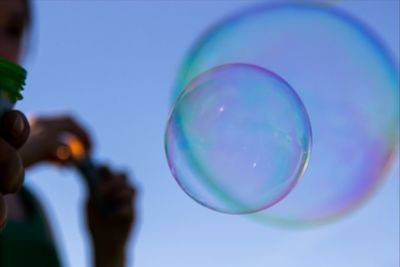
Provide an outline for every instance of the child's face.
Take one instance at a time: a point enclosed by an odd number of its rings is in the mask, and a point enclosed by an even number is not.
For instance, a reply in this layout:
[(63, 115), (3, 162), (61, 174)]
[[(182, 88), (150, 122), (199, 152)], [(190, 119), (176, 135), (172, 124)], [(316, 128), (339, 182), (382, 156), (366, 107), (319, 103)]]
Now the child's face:
[(21, 47), (26, 23), (26, 13), (25, 6), (22, 0), (0, 0), (0, 56), (4, 57), (16, 63), (18, 63), (20, 56)]

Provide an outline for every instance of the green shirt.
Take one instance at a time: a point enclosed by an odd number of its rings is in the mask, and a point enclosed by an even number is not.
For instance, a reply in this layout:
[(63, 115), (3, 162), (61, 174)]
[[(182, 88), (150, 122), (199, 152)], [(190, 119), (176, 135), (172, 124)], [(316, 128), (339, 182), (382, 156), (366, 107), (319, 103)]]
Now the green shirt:
[(17, 221), (9, 220), (6, 226), (0, 234), (0, 267), (57, 267), (61, 266), (47, 221), (42, 208), (34, 196), (25, 188), (23, 188), (18, 194), (21, 198), (26, 206), (28, 213), (27, 218), (23, 221)]

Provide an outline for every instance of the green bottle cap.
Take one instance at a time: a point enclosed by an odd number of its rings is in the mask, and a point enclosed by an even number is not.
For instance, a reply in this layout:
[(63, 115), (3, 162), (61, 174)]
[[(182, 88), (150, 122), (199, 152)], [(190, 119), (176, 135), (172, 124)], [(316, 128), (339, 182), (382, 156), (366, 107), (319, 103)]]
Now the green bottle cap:
[(20, 66), (4, 58), (0, 57), (0, 93), (5, 93), (12, 102), (14, 103), (23, 98), (21, 92), (24, 88), (25, 82), (27, 75), (27, 71)]

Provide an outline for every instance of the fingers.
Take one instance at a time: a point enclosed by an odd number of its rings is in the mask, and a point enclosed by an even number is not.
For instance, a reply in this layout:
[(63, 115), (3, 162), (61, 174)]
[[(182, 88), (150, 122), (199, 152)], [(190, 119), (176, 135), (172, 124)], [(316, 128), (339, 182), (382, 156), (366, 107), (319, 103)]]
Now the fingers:
[(1, 138), (0, 139), (0, 193), (4, 194), (13, 193), (18, 191), (23, 181), (24, 175), (24, 169), (21, 157), (15, 149), (8, 143)]
[(112, 173), (108, 168), (102, 167), (99, 170), (99, 172), (101, 179), (99, 187), (99, 193), (102, 195), (106, 196), (115, 193), (120, 189), (126, 188), (127, 184), (127, 176), (123, 173)]
[(55, 162), (62, 165), (67, 165), (72, 162), (72, 157), (70, 148), (60, 140), (56, 138), (49, 138), (43, 141), (42, 140), (42, 145), (49, 148), (44, 153), (44, 158), (45, 158), (50, 161)]
[[(84, 128), (71, 117), (67, 116), (53, 116), (51, 117), (39, 117), (31, 119), (31, 133), (25, 145), (20, 150), (21, 155), (27, 168), (36, 164), (44, 162), (49, 162), (66, 166), (72, 163), (73, 155), (72, 157), (73, 147), (75, 152), (78, 144), (83, 157), (84, 156), (91, 151), (91, 142), (89, 136)], [(70, 140), (75, 140), (78, 142), (73, 142)]]
[(0, 231), (4, 226), (6, 221), (7, 215), (3, 194), (14, 193), (18, 191), (23, 181), (24, 173), (24, 169), (21, 157), (16, 150), (24, 144), (28, 137), (30, 129), (28, 121), (21, 112), (13, 110), (5, 113), (1, 119), (0, 126), (0, 205)]
[(55, 118), (54, 121), (54, 128), (60, 131), (65, 131), (74, 135), (82, 142), (86, 150), (86, 151), (90, 151), (91, 147), (91, 141), (89, 136), (82, 126), (79, 125), (75, 120), (68, 116), (62, 116), (64, 117)]
[(99, 169), (102, 179), (98, 188), (99, 197), (108, 208), (107, 221), (125, 221), (130, 222), (133, 220), (134, 212), (133, 204), (136, 196), (136, 190), (130, 185), (128, 181), (128, 177), (123, 173), (113, 173), (108, 169), (103, 167)]
[[(90, 138), (87, 132), (76, 120), (69, 116), (55, 116), (57, 117), (45, 118), (39, 118), (34, 121), (34, 125), (38, 127), (43, 128), (47, 130), (47, 132), (51, 132), (58, 135), (67, 134), (71, 134), (77, 137), (82, 143), (87, 151), (90, 151), (92, 146)], [(60, 139), (63, 136), (59, 136)]]
[(21, 147), (25, 142), (28, 138), (30, 131), (29, 123), (25, 116), (20, 112), (16, 110), (12, 110), (7, 112), (2, 116), (0, 124), (0, 133), (1, 137), (15, 148), (17, 149)]
[(67, 165), (72, 162), (73, 159), (70, 148), (62, 142), (57, 142), (57, 141), (51, 146), (55, 148), (54, 149), (50, 151), (48, 156), (51, 161), (57, 161), (59, 165), (60, 164), (63, 165)]

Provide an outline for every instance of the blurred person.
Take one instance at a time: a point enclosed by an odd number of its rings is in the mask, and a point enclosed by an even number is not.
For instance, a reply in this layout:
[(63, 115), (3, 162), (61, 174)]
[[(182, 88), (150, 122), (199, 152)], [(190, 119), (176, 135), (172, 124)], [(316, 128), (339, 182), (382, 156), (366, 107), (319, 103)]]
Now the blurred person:
[[(86, 202), (86, 221), (91, 238), (94, 267), (116, 267), (125, 266), (126, 253), (125, 249), (131, 230), (135, 223), (134, 203), (136, 194), (134, 189), (129, 183), (129, 179), (125, 173), (117, 172), (106, 166), (101, 166), (96, 170), (100, 178), (96, 187), (96, 198), (93, 197), (93, 192), (89, 191)], [(35, 195), (28, 188), (24, 187), (17, 194), (4, 196), (5, 206), (8, 210), (8, 223), (0, 235), (0, 267), (36, 266), (45, 267), (49, 266), (53, 267), (62, 266), (56, 251), (53, 237), (44, 211)], [(26, 142), (21, 148), (18, 155), (9, 145), (7, 149), (11, 151), (16, 159), (18, 166), (15, 171), (22, 169), (21, 162), (27, 170), (36, 165), (43, 163), (54, 164), (64, 167), (74, 165), (74, 158), (68, 151), (63, 137), (70, 135), (78, 139), (86, 153), (90, 153), (91, 147), (91, 140), (87, 131), (72, 117), (68, 115), (63, 116), (39, 117), (31, 121), (31, 132)], [(31, 13), (29, 0), (0, 0), (0, 55), (16, 63), (20, 60), (23, 39), (31, 23)], [(105, 206), (109, 208), (105, 215), (98, 206), (95, 199), (100, 199)], [(0, 154), (0, 167), (8, 163), (2, 163), (2, 154)], [(14, 187), (4, 192), (15, 192)], [(14, 149), (21, 146), (23, 137), (21, 140)], [(0, 138), (0, 150), (4, 143)], [(20, 183), (21, 178), (17, 178), (15, 184)]]
[[(24, 170), (22, 160), (17, 151), (24, 143), (28, 137), (29, 133), (29, 125), (27, 120), (21, 112), (13, 110), (1, 114), (0, 123), (0, 231), (4, 226), (7, 218), (7, 214), (3, 196), (10, 193), (14, 193), (18, 191), (23, 181), (24, 175)], [(7, 44), (0, 41), (0, 51), (8, 51), (12, 50)], [(3, 24), (3, 22), (5, 15), (2, 9), (0, 9), (0, 24)], [(0, 40), (2, 40), (4, 35), (8, 35), (2, 28), (0, 32)], [(10, 55), (14, 53), (6, 52)]]

